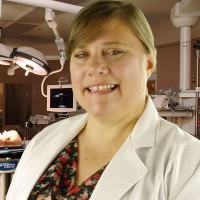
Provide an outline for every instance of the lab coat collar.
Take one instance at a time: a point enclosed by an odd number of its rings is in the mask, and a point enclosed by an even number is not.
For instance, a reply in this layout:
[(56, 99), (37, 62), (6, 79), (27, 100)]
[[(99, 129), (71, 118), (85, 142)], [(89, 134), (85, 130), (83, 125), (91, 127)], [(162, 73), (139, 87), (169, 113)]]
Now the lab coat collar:
[(147, 99), (145, 108), (142, 114), (138, 120), (131, 134), (131, 140), (134, 146), (134, 148), (149, 147), (151, 147), (155, 145), (155, 141), (157, 129), (159, 121), (159, 116), (157, 111), (150, 97), (150, 95)]
[(148, 97), (146, 105), (144, 111), (140, 117), (134, 128), (132, 132), (125, 142), (108, 165), (104, 171), (90, 199), (93, 200), (103, 200), (101, 199), (117, 200), (121, 198), (125, 193), (139, 181), (143, 178), (148, 171), (147, 167), (146, 167), (137, 154), (136, 151), (137, 148), (150, 147), (154, 146), (155, 140), (156, 131), (158, 123), (159, 118), (156, 110), (150, 97)]

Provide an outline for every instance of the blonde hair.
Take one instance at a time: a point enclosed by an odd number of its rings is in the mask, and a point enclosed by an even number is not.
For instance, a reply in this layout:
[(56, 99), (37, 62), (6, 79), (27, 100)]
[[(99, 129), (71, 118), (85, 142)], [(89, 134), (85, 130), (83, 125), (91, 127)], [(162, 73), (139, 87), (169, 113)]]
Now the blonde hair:
[(149, 24), (146, 18), (141, 10), (133, 5), (133, 4), (129, 2), (115, 1), (111, 1), (108, 0), (104, 1), (100, 1), (90, 4), (86, 7), (81, 10), (76, 16), (72, 24), (68, 42), (68, 47), (67, 52), (68, 60), (70, 60), (71, 55), (74, 49), (80, 44), (91, 40), (98, 36), (100, 33), (109, 27), (114, 23), (120, 20), (127, 25), (131, 29), (133, 33), (141, 42), (146, 50), (148, 54), (152, 55), (152, 60), (155, 67), (156, 63), (156, 49), (154, 45), (154, 38)]

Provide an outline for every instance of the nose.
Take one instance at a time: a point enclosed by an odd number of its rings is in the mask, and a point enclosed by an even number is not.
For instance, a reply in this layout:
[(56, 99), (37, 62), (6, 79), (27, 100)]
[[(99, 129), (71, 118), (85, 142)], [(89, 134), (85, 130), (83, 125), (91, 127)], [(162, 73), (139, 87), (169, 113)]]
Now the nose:
[(88, 68), (88, 75), (91, 76), (105, 75), (109, 73), (109, 68), (107, 64), (103, 59), (97, 58), (92, 58), (89, 63)]

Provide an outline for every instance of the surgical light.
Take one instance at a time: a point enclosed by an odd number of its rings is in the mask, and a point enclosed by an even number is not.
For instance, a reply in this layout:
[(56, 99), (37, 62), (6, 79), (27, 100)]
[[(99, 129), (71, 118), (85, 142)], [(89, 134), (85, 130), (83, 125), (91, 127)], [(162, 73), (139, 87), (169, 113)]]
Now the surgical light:
[(15, 70), (21, 67), (19, 67), (19, 66), (14, 63), (11, 63), (10, 67), (7, 68), (7, 75), (11, 76), (15, 75)]
[(11, 54), (11, 57), (16, 61), (14, 62), (26, 71), (25, 75), (27, 76), (29, 72), (39, 75), (43, 75), (42, 76), (49, 74), (51, 70), (50, 69), (44, 56), (41, 52), (33, 48), (29, 47), (17, 47), (19, 48), (14, 48)]

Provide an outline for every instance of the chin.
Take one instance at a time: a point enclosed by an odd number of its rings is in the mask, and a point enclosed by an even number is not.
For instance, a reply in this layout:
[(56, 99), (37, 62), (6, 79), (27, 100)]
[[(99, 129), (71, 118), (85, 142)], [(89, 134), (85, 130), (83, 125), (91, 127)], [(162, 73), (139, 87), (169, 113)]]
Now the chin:
[(96, 109), (88, 109), (88, 113), (91, 115), (95, 117), (106, 117), (110, 115), (111, 113), (109, 110), (101, 108), (100, 109), (94, 108)]

